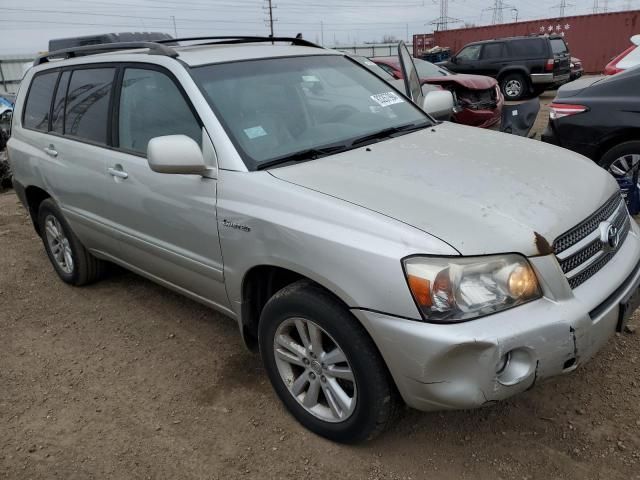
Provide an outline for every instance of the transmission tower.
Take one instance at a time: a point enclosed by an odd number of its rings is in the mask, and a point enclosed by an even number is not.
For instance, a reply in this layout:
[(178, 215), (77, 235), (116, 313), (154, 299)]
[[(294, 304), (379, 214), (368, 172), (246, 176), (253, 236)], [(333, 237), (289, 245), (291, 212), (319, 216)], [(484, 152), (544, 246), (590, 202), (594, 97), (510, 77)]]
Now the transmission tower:
[(593, 5), (593, 13), (596, 14), (599, 12), (599, 0), (594, 0)]
[[(575, 5), (567, 3), (567, 0), (561, 0), (560, 4), (553, 7), (552, 6), (553, 9), (558, 8), (559, 10), (559, 17), (564, 17), (565, 15), (565, 11), (567, 7), (572, 7)], [(594, 9), (597, 8), (597, 7), (598, 6), (594, 5)], [(598, 1), (594, 0), (597, 5)]]
[(494, 0), (494, 5), (484, 10), (493, 11), (492, 20), (492, 24), (503, 24), (503, 10), (508, 9), (514, 9), (515, 7), (511, 5), (507, 4), (502, 0)]
[(459, 23), (463, 21), (459, 19), (453, 18), (448, 16), (448, 6), (449, 0), (439, 0), (440, 6), (440, 17), (428, 23), (435, 26), (435, 31), (440, 31), (448, 29), (450, 23)]

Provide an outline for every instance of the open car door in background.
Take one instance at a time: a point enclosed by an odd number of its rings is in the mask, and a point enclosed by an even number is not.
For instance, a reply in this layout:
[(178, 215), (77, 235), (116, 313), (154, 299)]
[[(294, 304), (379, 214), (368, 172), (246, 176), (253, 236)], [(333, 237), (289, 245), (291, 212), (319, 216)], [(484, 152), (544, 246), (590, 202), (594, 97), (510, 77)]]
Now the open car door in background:
[(406, 94), (415, 104), (422, 108), (424, 104), (424, 98), (420, 80), (412, 56), (404, 42), (400, 42), (398, 46), (398, 53), (404, 80)]

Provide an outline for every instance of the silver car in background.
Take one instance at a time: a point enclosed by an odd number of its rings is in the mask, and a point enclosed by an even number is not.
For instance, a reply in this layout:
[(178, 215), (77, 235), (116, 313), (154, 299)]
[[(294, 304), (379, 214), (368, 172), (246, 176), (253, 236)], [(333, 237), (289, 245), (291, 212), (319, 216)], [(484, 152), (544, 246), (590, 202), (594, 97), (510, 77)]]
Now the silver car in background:
[(406, 92), (400, 92), (345, 55), (302, 40), (240, 37), (174, 41), (172, 47), (161, 41), (84, 47), (42, 56), (24, 78), (16, 103), (13, 133), (8, 145), (17, 194), (28, 210), (55, 271), (67, 284), (82, 285), (99, 280), (106, 261), (116, 263), (234, 318), (249, 349), (259, 351), (274, 389), (291, 414), (310, 430), (335, 441), (354, 442), (369, 438), (391, 423), (401, 402), (421, 410), (462, 409), (484, 406), (529, 389), (542, 379), (570, 372), (589, 360), (623, 324), (637, 305), (640, 276), (640, 232), (628, 213), (613, 177), (587, 159), (566, 150), (515, 136), (435, 121), (424, 112), (419, 80), (407, 49), (400, 45)]

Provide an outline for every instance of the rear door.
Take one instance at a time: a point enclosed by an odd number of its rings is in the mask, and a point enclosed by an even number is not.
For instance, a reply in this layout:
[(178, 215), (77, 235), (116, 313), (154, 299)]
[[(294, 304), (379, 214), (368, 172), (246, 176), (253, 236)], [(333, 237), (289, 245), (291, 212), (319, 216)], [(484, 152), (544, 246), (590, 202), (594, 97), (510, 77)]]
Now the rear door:
[(23, 120), (24, 132), (29, 138), (28, 143), (35, 147), (34, 155), (38, 157), (39, 168), (45, 187), (61, 208), (72, 228), (87, 248), (102, 251), (112, 251), (117, 248), (117, 244), (104, 219), (106, 196), (106, 179), (105, 164), (107, 156), (109, 108), (116, 68), (112, 66), (103, 65), (59, 70), (54, 74), (46, 73), (36, 75), (29, 91)]
[(476, 65), (476, 69), (474, 73), (487, 76), (496, 77), (502, 68), (508, 64), (507, 56), (508, 56), (506, 45), (504, 42), (492, 42), (483, 45), (480, 57)]
[(571, 55), (563, 38), (559, 37), (549, 38), (554, 60), (554, 77), (563, 76), (570, 74)]
[(215, 168), (215, 160), (212, 144), (196, 112), (178, 82), (168, 70), (157, 66), (144, 64), (124, 65), (119, 75), (119, 86), (114, 100), (115, 112), (113, 126), (114, 150), (105, 169), (109, 172), (108, 188), (110, 197), (107, 216), (121, 235), (120, 258), (133, 270), (147, 275), (191, 295), (223, 308), (229, 306), (223, 280), (222, 258), (216, 219), (216, 180), (195, 175), (162, 174), (151, 171), (147, 161), (147, 143), (154, 137), (178, 134), (187, 135), (201, 145), (206, 160)]

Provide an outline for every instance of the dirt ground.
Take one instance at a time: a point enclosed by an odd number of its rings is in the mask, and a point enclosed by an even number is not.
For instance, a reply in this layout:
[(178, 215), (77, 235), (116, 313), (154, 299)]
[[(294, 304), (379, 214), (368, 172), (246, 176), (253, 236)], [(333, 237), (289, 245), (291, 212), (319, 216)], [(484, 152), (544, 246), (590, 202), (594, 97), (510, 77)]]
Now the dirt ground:
[[(640, 338), (638, 334), (617, 334), (594, 360), (568, 376), (552, 379), (513, 399), (481, 410), (439, 413), (404, 412), (394, 428), (373, 441), (357, 446), (339, 446), (307, 432), (287, 414), (271, 389), (258, 357), (245, 351), (233, 321), (130, 273), (117, 273), (95, 285), (83, 288), (66, 287), (56, 276), (24, 210), (12, 191), (0, 193), (0, 478), (13, 479), (237, 479), (305, 478), (405, 479), (640, 479)], [(631, 324), (640, 324), (638, 315)]]

